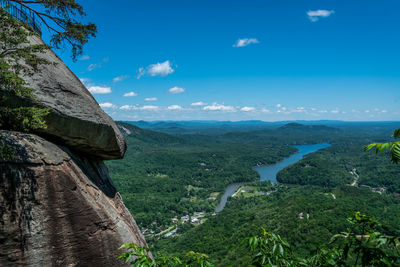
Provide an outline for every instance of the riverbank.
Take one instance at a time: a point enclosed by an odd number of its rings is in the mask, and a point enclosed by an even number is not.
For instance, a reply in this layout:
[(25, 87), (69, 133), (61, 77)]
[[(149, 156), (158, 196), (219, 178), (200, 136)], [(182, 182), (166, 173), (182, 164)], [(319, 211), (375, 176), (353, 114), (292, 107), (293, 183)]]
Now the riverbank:
[[(316, 151), (332, 146), (327, 143), (320, 143), (322, 144), (304, 145), (300, 145), (294, 146), (298, 151), (290, 156), (286, 158), (281, 161), (271, 165), (259, 166), (252, 169), (256, 170), (260, 176), (260, 181), (269, 181), (273, 183), (277, 184), (278, 182), (276, 178), (279, 171), (303, 159), (305, 155), (316, 152)], [(227, 186), (225, 191), (220, 201), (215, 210), (215, 213), (222, 211), (226, 204), (229, 197), (236, 193), (240, 188), (247, 183), (234, 183)]]

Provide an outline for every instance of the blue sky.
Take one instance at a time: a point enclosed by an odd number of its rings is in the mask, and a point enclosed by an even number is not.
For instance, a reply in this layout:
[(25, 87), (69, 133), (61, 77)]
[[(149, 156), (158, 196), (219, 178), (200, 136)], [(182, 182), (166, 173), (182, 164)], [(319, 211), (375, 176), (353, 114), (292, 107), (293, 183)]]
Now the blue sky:
[(99, 32), (97, 38), (90, 40), (84, 51), (84, 55), (75, 63), (71, 62), (69, 50), (57, 51), (69, 67), (81, 78), (105, 111), (116, 120), (242, 120), (259, 119), (264, 121), (337, 119), (344, 120), (400, 120), (400, 15), (400, 0), (355, 0), (351, 1), (309, 0), (276, 1), (268, 0), (195, 1), (190, 0), (116, 1), (110, 6), (110, 1), (77, 1), (83, 5), (88, 15), (87, 20), (97, 24)]

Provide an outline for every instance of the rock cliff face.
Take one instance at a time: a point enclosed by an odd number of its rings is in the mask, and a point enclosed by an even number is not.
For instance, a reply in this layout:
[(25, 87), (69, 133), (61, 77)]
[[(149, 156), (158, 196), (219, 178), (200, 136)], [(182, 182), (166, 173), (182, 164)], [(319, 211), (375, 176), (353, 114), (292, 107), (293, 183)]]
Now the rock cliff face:
[[(0, 145), (7, 148), (7, 154), (0, 150), (0, 266), (116, 266), (123, 264), (115, 259), (121, 252), (117, 250), (121, 244), (131, 242), (144, 246), (146, 243), (134, 220), (124, 205), (109, 176), (108, 171), (102, 160), (121, 158), (125, 154), (126, 146), (123, 136), (111, 118), (102, 111), (98, 104), (78, 79), (53, 52), (49, 51), (44, 57), (57, 64), (43, 67), (40, 73), (26, 79), (33, 89), (38, 101), (35, 105), (50, 108), (51, 114), (47, 120), (48, 128), (34, 134), (30, 134), (0, 130)], [(41, 43), (40, 39), (33, 38), (31, 43)]]
[[(113, 121), (100, 107), (96, 101), (80, 80), (75, 75), (52, 50), (48, 50), (41, 57), (54, 64), (44, 65), (41, 67), (41, 71), (32, 76), (24, 77), (30, 87), (34, 89), (34, 94), (39, 102), (34, 105), (45, 108), (50, 108), (51, 114), (46, 120), (48, 128), (44, 130), (41, 133), (77, 151), (89, 154), (96, 154), (98, 158), (107, 159), (115, 159), (122, 158), (126, 149), (126, 145), (122, 135)], [(30, 39), (31, 44), (44, 44), (38, 36), (31, 36)]]

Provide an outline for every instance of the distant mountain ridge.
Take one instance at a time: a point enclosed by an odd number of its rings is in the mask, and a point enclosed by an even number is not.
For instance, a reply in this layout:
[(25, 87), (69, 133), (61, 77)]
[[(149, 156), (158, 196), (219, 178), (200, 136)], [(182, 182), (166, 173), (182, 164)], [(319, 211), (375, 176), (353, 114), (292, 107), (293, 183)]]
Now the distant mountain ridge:
[(367, 122), (356, 122), (333, 120), (327, 120), (307, 121), (303, 120), (291, 121), (282, 121), (270, 122), (258, 120), (234, 121), (193, 120), (187, 121), (145, 121), (141, 120), (139, 121), (122, 121), (125, 123), (132, 124), (144, 129), (150, 129), (156, 131), (174, 134), (190, 133), (192, 134), (201, 131), (213, 129), (216, 132), (223, 133), (223, 132), (274, 129), (287, 125), (290, 125), (288, 127), (299, 125), (308, 126), (322, 126), (340, 128), (349, 127), (369, 129), (374, 128), (386, 128), (389, 130), (393, 129), (399, 125), (399, 122), (392, 121), (382, 122), (373, 122), (375, 121)]
[(288, 123), (278, 128), (278, 130), (304, 130), (329, 131), (338, 131), (338, 129), (333, 127), (331, 127), (324, 125), (306, 125), (298, 123)]

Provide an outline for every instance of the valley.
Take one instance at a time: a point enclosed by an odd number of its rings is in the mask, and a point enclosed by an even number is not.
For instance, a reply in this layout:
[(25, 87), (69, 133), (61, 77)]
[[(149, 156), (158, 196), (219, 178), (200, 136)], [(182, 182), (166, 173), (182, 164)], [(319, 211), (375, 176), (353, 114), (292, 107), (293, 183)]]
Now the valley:
[[(388, 233), (399, 234), (400, 216), (400, 170), (384, 157), (363, 151), (363, 146), (375, 140), (383, 140), (394, 125), (383, 124), (371, 131), (365, 131), (370, 125), (342, 125), (338, 127), (292, 123), (272, 128), (254, 130), (243, 127), (240, 131), (222, 132), (213, 128), (170, 135), (170, 129), (154, 131), (142, 129), (130, 124), (120, 124), (130, 132), (126, 137), (129, 150), (124, 160), (112, 162), (108, 164), (113, 181), (121, 193), (128, 208), (135, 217), (153, 251), (169, 255), (183, 255), (190, 250), (208, 254), (218, 266), (241, 265), (248, 262), (241, 241), (244, 237), (257, 233), (261, 226), (278, 233), (292, 244), (297, 255), (306, 256), (316, 248), (313, 244), (325, 244), (331, 235), (346, 229), (346, 216), (355, 211), (361, 211), (381, 221)], [(279, 184), (260, 180), (259, 167), (262, 180), (276, 180)]]

